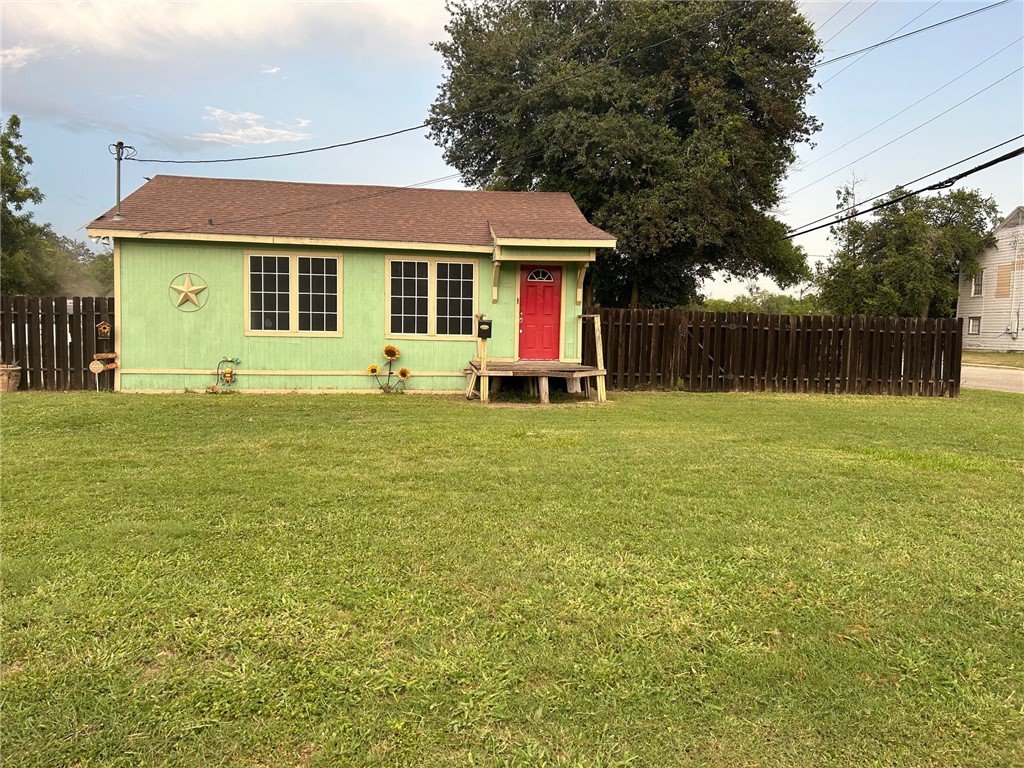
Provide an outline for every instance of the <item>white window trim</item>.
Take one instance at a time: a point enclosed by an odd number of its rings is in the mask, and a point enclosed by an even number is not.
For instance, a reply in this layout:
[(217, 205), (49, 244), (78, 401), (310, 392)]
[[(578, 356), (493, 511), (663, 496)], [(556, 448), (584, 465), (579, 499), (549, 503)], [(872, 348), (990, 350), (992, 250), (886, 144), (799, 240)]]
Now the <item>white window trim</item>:
[[(967, 318), (967, 335), (980, 335), (981, 316), (971, 316)], [(977, 321), (976, 330), (971, 330), (972, 326), (976, 320)]]
[[(441, 256), (426, 257), (415, 255), (407, 256), (389, 256), (385, 258), (385, 339), (391, 339), (476, 341), (476, 317), (479, 313), (480, 282), (481, 262), (475, 259), (457, 258)], [(428, 266), (428, 330), (427, 334), (391, 333), (391, 262), (426, 262)], [(450, 263), (469, 264), (474, 267), (473, 278), (473, 305), (474, 325), (472, 334), (440, 334), (436, 333), (437, 317), (437, 263)]]
[[(343, 333), (343, 259), (340, 253), (301, 252), (278, 250), (246, 250), (244, 254), (243, 274), (244, 278), (244, 335), (264, 337), (296, 337), (327, 338), (341, 337)], [(250, 328), (250, 256), (266, 256), (287, 257), (289, 261), (289, 325), (292, 330), (280, 331), (255, 330)], [(300, 257), (321, 258), (332, 258), (337, 260), (337, 305), (338, 327), (337, 331), (299, 331), (298, 272), (298, 261)]]
[(971, 298), (983, 296), (984, 284), (984, 276), (985, 270), (981, 270), (976, 277), (971, 278), (970, 295)]

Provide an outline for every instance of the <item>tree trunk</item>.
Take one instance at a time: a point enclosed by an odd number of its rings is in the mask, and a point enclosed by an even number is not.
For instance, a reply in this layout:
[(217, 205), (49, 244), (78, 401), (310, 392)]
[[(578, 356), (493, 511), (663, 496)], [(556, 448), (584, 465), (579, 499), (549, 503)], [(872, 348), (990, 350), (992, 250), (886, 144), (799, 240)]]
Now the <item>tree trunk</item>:
[(640, 291), (639, 278), (638, 274), (634, 274), (632, 283), (630, 303), (630, 309), (637, 309), (639, 305)]

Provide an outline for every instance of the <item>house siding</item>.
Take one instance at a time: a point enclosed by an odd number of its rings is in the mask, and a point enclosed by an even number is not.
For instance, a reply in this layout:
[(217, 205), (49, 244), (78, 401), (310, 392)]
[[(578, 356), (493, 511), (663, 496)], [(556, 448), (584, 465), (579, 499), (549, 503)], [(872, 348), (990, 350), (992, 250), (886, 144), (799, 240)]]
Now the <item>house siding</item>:
[[(1024, 352), (1024, 248), (1024, 224), (1008, 225), (1013, 222), (1022, 222), (1021, 214), (1019, 209), (994, 232), (998, 244), (979, 256), (980, 267), (983, 271), (982, 296), (971, 296), (972, 278), (961, 275), (956, 317), (964, 319), (963, 348), (970, 349)], [(967, 333), (971, 317), (980, 318), (980, 334)]]
[[(375, 382), (363, 372), (370, 363), (383, 363), (381, 348), (391, 342), (401, 350), (400, 364), (414, 373), (406, 387), (411, 390), (456, 391), (465, 387), (464, 367), (479, 352), (476, 338), (386, 338), (386, 257), (420, 260), (431, 257), (476, 263), (476, 311), (493, 319), (494, 335), (488, 342), (488, 357), (514, 359), (518, 329), (517, 312), (518, 263), (502, 264), (497, 303), (493, 302), (491, 256), (440, 251), (362, 250), (291, 246), (279, 249), (262, 245), (118, 239), (119, 388), (125, 391), (158, 391), (206, 388), (215, 382), (214, 371), (223, 357), (237, 358), (238, 390), (374, 390)], [(245, 284), (246, 256), (249, 252), (330, 256), (340, 258), (340, 335), (247, 335)], [(579, 359), (578, 332), (581, 307), (575, 303), (577, 271), (575, 263), (563, 263), (563, 300), (564, 312), (562, 359)], [(184, 272), (198, 276), (206, 287), (205, 305), (197, 311), (184, 312), (175, 307), (168, 290), (172, 280)], [(552, 253), (538, 249), (529, 255), (541, 263)], [(564, 249), (583, 259), (587, 249)]]
[[(381, 349), (385, 343), (385, 253), (376, 251), (341, 251), (327, 248), (281, 249), (281, 253), (302, 253), (340, 257), (342, 278), (341, 336), (270, 336), (246, 335), (244, 279), (247, 251), (269, 252), (265, 246), (255, 249), (237, 245), (125, 241), (120, 242), (120, 382), (122, 390), (161, 390), (206, 387), (215, 382), (212, 373), (223, 357), (238, 357), (238, 389), (371, 389), (372, 379), (362, 372), (371, 363), (382, 363)], [(457, 390), (465, 383), (461, 371), (476, 352), (476, 338), (457, 339), (400, 339), (393, 342), (401, 351), (400, 363), (414, 372), (409, 389)], [(190, 313), (178, 310), (167, 295), (171, 280), (185, 271), (199, 276), (209, 292), (204, 308)], [(489, 259), (477, 260), (479, 294), (483, 266), (489, 274)], [(430, 255), (464, 260), (466, 255), (437, 252)], [(409, 259), (424, 257), (422, 252), (408, 254)]]

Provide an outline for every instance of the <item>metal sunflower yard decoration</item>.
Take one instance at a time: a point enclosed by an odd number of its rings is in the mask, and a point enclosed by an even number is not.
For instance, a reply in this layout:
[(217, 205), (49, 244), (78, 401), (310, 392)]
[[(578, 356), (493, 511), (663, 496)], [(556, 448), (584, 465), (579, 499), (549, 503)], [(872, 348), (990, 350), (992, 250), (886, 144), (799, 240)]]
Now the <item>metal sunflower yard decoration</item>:
[(386, 362), (383, 367), (373, 363), (367, 367), (367, 374), (373, 376), (378, 386), (382, 392), (389, 393), (400, 391), (412, 374), (407, 368), (400, 368), (397, 372), (393, 370), (393, 364), (399, 357), (399, 351), (397, 347), (389, 344), (382, 349)]

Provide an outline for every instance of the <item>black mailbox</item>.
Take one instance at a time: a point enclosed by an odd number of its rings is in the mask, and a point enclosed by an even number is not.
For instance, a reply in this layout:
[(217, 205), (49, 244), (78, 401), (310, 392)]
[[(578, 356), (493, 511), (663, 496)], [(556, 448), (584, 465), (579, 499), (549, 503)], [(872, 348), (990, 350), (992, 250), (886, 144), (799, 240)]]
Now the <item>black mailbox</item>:
[(481, 319), (478, 323), (478, 339), (487, 339), (491, 338), (492, 332), (491, 320), (487, 320)]

